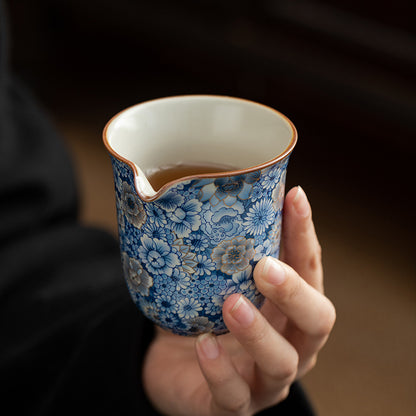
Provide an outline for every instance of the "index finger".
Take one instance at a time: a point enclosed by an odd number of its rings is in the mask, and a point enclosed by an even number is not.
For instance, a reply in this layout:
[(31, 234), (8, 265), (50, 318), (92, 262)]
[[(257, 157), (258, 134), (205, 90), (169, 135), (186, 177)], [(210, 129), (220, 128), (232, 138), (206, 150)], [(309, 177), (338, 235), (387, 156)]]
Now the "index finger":
[(299, 275), (312, 286), (323, 293), (323, 276), (321, 247), (318, 240), (312, 219), (312, 213), (311, 208), (305, 193), (302, 188), (299, 186), (290, 190), (286, 197), (284, 205), (282, 240), (282, 260), (296, 270)]

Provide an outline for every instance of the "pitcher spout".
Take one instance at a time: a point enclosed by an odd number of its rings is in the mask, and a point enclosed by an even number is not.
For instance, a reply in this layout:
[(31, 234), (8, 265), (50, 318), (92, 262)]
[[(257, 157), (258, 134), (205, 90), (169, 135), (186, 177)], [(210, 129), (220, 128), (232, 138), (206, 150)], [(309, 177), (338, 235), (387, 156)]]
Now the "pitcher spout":
[(134, 165), (135, 177), (135, 183), (136, 191), (143, 199), (148, 200), (153, 199), (157, 193), (150, 183), (148, 179), (142, 170), (136, 164), (132, 164)]

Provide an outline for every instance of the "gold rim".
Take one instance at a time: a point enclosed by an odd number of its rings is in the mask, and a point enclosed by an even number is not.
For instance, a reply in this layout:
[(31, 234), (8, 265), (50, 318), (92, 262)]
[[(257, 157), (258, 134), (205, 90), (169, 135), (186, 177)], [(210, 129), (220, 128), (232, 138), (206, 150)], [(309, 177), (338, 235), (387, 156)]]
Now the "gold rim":
[(146, 101), (128, 107), (113, 116), (106, 124), (103, 131), (103, 141), (105, 146), (110, 154), (130, 167), (134, 173), (135, 178), (138, 174), (135, 164), (128, 160), (116, 152), (110, 145), (108, 141), (107, 134), (108, 129), (111, 123), (121, 115), (133, 108), (153, 102), (178, 98), (196, 97), (205, 98), (217, 98), (237, 101), (241, 101), (256, 105), (272, 111), (285, 120), (289, 125), (292, 131), (292, 136), (288, 145), (284, 151), (272, 159), (257, 165), (248, 168), (231, 171), (217, 172), (212, 174), (208, 173), (187, 176), (177, 179), (171, 181), (162, 186), (154, 195), (150, 197), (141, 193), (137, 188), (136, 183), (134, 184), (136, 192), (143, 201), (150, 202), (155, 200), (159, 197), (169, 188), (178, 183), (188, 180), (208, 178), (216, 178), (228, 176), (234, 176), (246, 174), (254, 171), (263, 169), (272, 165), (286, 158), (293, 150), (297, 142), (298, 136), (296, 128), (289, 118), (280, 112), (268, 106), (250, 100), (228, 96), (216, 95), (202, 95), (197, 94), (193, 95), (181, 95), (159, 98)]

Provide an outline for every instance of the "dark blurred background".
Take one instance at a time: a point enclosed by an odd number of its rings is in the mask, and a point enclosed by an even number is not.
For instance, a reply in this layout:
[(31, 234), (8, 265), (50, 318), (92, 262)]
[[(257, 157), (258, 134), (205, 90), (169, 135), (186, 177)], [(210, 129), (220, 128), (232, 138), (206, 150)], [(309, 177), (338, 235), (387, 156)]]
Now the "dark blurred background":
[(298, 128), (299, 141), (289, 165), (288, 186), (302, 184), (312, 202), (316, 226), (324, 252), (327, 292), (338, 308), (338, 320), (333, 336), (321, 355), (317, 368), (305, 378), (305, 384), (320, 415), (413, 415), (416, 411), (416, 300), (414, 227), (415, 199), (414, 171), (416, 120), (416, 44), (413, 1), (400, 0), (390, 2), (275, 0), (215, 0), (91, 1), (71, 0), (51, 1), (9, 0), (12, 65), (16, 73), (35, 94), (56, 124), (73, 156), (81, 193), (80, 216), (85, 223), (106, 228), (115, 235), (116, 225), (111, 168), (101, 142), (101, 131), (107, 120), (121, 109), (147, 99), (179, 94), (202, 93), (230, 95), (251, 99), (272, 106), (287, 115)]

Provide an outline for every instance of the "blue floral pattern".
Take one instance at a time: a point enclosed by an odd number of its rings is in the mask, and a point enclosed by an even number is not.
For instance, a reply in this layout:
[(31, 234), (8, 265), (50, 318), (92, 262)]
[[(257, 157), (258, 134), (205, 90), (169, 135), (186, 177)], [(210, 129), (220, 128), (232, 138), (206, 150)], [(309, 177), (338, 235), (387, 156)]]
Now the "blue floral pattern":
[(242, 293), (259, 308), (265, 300), (254, 285), (253, 270), (260, 258), (270, 255), (278, 257), (286, 170), (288, 157), (270, 167), (245, 174), (228, 177), (196, 179), (174, 184), (153, 202), (141, 201), (135, 189), (134, 173), (128, 165), (111, 156), (114, 173), (121, 254), (124, 273), (131, 296), (144, 315), (162, 327), (180, 335), (195, 335), (205, 332), (219, 334), (227, 332), (222, 316), (222, 306), (225, 299), (233, 293)]

